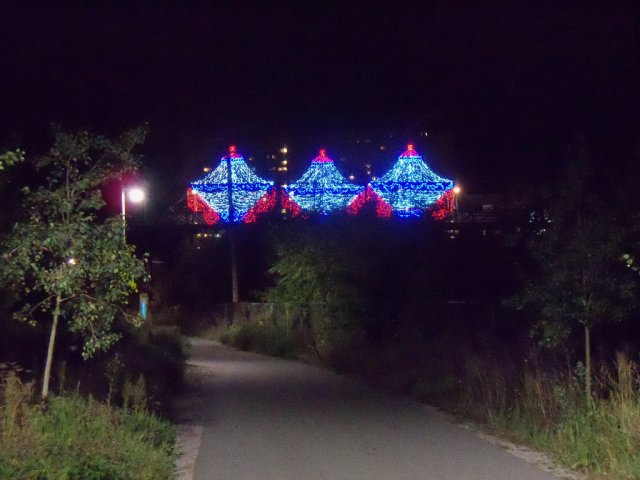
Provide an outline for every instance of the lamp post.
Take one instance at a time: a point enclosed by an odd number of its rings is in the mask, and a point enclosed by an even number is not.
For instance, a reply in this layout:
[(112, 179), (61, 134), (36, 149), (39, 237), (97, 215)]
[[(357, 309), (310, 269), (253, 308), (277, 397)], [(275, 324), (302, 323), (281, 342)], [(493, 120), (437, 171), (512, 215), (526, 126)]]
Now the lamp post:
[(126, 201), (128, 196), (129, 201), (134, 203), (138, 203), (142, 202), (145, 198), (145, 192), (139, 187), (122, 187), (121, 194), (121, 212), (123, 232), (123, 236), (126, 242)]
[(458, 199), (460, 192), (461, 194), (461, 189), (458, 185), (453, 188), (454, 199), (455, 219), (456, 225), (459, 221), (459, 217), (458, 208), (459, 208), (458, 203)]
[[(123, 235), (124, 242), (126, 243), (126, 202), (128, 196), (128, 200), (134, 203), (139, 203), (145, 200), (145, 193), (143, 189), (137, 186), (127, 187), (123, 186), (121, 190), (121, 211)], [(144, 321), (148, 319), (148, 294), (142, 290), (139, 295), (139, 312)], [(148, 274), (148, 264), (145, 257), (145, 269)]]

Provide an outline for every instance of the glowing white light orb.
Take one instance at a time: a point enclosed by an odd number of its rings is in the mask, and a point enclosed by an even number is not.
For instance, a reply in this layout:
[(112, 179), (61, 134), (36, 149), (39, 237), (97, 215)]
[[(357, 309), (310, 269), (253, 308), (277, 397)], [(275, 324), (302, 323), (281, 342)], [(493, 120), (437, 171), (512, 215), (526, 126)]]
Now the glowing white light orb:
[(144, 191), (140, 188), (135, 187), (137, 188), (133, 188), (129, 189), (128, 193), (128, 197), (130, 201), (134, 203), (138, 203), (144, 200), (145, 196), (145, 195)]

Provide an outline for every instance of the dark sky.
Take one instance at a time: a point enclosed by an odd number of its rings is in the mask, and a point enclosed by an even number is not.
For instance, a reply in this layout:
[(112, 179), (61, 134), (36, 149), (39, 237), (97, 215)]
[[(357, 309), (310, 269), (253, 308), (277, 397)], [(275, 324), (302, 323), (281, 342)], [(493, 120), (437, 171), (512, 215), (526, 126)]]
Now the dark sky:
[[(322, 145), (339, 154), (344, 144), (355, 137), (392, 138), (399, 144), (413, 139), (445, 173), (461, 178), (474, 189), (493, 189), (515, 177), (543, 172), (557, 164), (562, 151), (577, 133), (608, 146), (636, 129), (638, 84), (636, 23), (638, 11), (631, 1), (581, 1), (567, 2), (388, 2), (385, 6), (376, 2), (177, 2), (171, 7), (160, 7), (161, 2), (120, 2), (124, 5), (87, 7), (88, 2), (74, 2), (74, 6), (30, 8), (7, 2), (0, 20), (0, 149), (18, 142), (35, 151), (50, 143), (49, 122), (113, 133), (148, 120), (152, 133), (145, 150), (150, 176), (160, 177), (164, 189), (181, 191), (185, 181), (200, 174), (200, 166), (219, 157), (229, 142), (237, 142), (245, 153), (273, 149), (286, 141), (300, 157), (292, 159), (304, 168), (313, 150)], [(429, 141), (418, 136), (423, 129), (434, 133)]]

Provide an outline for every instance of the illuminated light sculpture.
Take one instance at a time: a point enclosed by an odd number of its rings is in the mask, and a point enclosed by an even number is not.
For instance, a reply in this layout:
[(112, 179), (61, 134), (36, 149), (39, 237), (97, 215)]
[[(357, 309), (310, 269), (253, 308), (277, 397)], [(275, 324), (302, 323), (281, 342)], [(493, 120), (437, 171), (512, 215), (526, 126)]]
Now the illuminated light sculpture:
[(201, 180), (191, 182), (188, 194), (188, 206), (195, 212), (202, 211), (205, 222), (212, 224), (220, 220), (233, 223), (255, 221), (256, 215), (267, 210), (275, 205), (275, 191), (270, 192), (273, 186), (273, 182), (261, 178), (254, 174), (245, 162), (243, 157), (236, 152), (236, 146), (230, 146), (228, 155), (222, 158), (218, 166)]
[(450, 217), (453, 213), (455, 208), (455, 204), (454, 195), (453, 189), (448, 189), (429, 209), (429, 210), (433, 219), (442, 221)]
[(187, 192), (187, 204), (190, 210), (197, 213), (202, 213), (203, 219), (207, 224), (212, 225), (220, 221), (220, 217), (212, 208), (208, 206), (202, 198), (190, 188)]
[(292, 218), (296, 217), (300, 215), (302, 219), (303, 218), (307, 218), (302, 214), (302, 208), (294, 201), (290, 197), (284, 190), (281, 200), (281, 205), (283, 210), (282, 213), (286, 213)]
[(250, 208), (248, 212), (244, 215), (243, 220), (246, 223), (255, 223), (257, 220), (259, 215), (265, 213), (269, 211), (276, 205), (277, 201), (277, 189), (270, 189), (264, 196), (259, 199), (257, 203)]
[(338, 171), (333, 161), (326, 155), (326, 151), (322, 149), (317, 157), (313, 159), (310, 166), (298, 181), (283, 188), (290, 200), (299, 205), (302, 210), (324, 214), (345, 208), (353, 202), (360, 193), (364, 191), (364, 187), (350, 183)]
[(359, 213), (364, 206), (368, 203), (375, 205), (375, 211), (377, 216), (381, 218), (389, 218), (392, 213), (392, 207), (388, 204), (368, 185), (364, 191), (359, 194), (347, 208), (347, 213), (351, 215), (355, 215)]
[(412, 145), (408, 145), (407, 150), (399, 156), (397, 161), (389, 172), (377, 180), (370, 182), (370, 187), (386, 203), (391, 206), (394, 213), (401, 217), (417, 217), (422, 215), (428, 207), (433, 205), (449, 190), (454, 187), (452, 181), (438, 176), (428, 167)]

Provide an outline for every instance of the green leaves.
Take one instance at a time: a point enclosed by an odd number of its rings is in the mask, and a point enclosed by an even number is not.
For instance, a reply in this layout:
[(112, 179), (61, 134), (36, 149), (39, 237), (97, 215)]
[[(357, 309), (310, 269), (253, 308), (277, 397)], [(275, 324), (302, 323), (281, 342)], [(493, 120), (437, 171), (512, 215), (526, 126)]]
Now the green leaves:
[(55, 144), (48, 153), (34, 162), (37, 168), (45, 174), (46, 184), (34, 189), (25, 189), (24, 220), (15, 224), (4, 245), (0, 278), (21, 300), (15, 315), (17, 319), (30, 322), (43, 321), (42, 312), (52, 313), (54, 305), (53, 298), (61, 297), (61, 318), (67, 322), (69, 329), (79, 334), (84, 340), (83, 356), (87, 358), (99, 351), (108, 349), (119, 337), (110, 331), (115, 316), (120, 313), (136, 323), (136, 318), (122, 309), (140, 281), (144, 281), (145, 273), (143, 262), (134, 256), (134, 247), (125, 243), (121, 220), (116, 217), (99, 222), (97, 212), (104, 204), (100, 188), (103, 184), (137, 167), (140, 158), (131, 150), (143, 142), (147, 132), (146, 126), (127, 131), (115, 141), (85, 132), (67, 132), (57, 128)]
[(631, 255), (623, 253), (623, 246), (631, 232), (630, 227), (620, 220), (625, 215), (617, 215), (615, 210), (597, 194), (598, 180), (583, 157), (577, 157), (569, 163), (565, 177), (554, 195), (550, 197), (546, 208), (549, 218), (543, 233), (536, 235), (530, 243), (532, 257), (537, 261), (538, 271), (521, 296), (511, 300), (512, 304), (521, 309), (529, 308), (540, 313), (540, 319), (534, 327), (533, 332), (543, 344), (553, 346), (564, 340), (576, 327), (585, 326), (589, 327), (597, 323), (620, 320), (628, 314), (635, 304), (636, 281), (630, 273), (633, 262)]
[(17, 150), (10, 151), (0, 154), (0, 172), (11, 166), (17, 163), (24, 161), (25, 156), (25, 152), (19, 149), (15, 149)]

